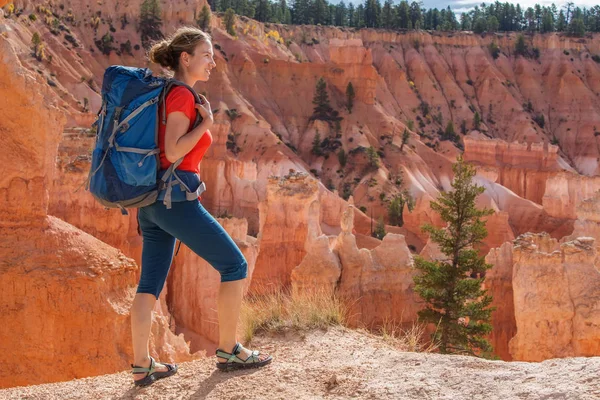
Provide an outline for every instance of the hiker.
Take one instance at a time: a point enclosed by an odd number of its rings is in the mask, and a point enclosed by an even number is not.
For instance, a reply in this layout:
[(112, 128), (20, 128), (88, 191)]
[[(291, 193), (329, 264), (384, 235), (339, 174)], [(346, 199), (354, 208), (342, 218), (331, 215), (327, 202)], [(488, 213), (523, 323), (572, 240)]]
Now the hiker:
[[(148, 344), (151, 327), (151, 313), (166, 280), (173, 256), (176, 238), (215, 268), (222, 275), (218, 298), (219, 347), (216, 352), (218, 369), (225, 370), (261, 367), (271, 362), (272, 357), (244, 348), (235, 338), (243, 294), (244, 281), (247, 275), (247, 263), (242, 253), (228, 234), (204, 208), (196, 196), (190, 201), (178, 184), (174, 185), (169, 196), (169, 208), (164, 201), (165, 191), (159, 195), (158, 200), (150, 205), (139, 208), (138, 221), (143, 239), (140, 283), (131, 309), (132, 336), (134, 356), (133, 373), (135, 386), (148, 386), (158, 379), (173, 375), (177, 372), (177, 365), (156, 362), (149, 354)], [(184, 84), (173, 88), (169, 91), (162, 106), (166, 108), (166, 126), (161, 122), (159, 126), (158, 141), (160, 152), (160, 170), (167, 170), (171, 164), (183, 158), (176, 171), (194, 191), (201, 184), (199, 176), (199, 164), (213, 140), (209, 130), (214, 122), (210, 105), (204, 96), (199, 95), (201, 105), (196, 103), (196, 96)], [(191, 87), (198, 81), (208, 81), (212, 69), (216, 67), (210, 36), (197, 28), (186, 27), (178, 29), (173, 36), (154, 45), (149, 52), (149, 60), (173, 71), (174, 78)], [(202, 122), (194, 128), (197, 112), (202, 116)]]

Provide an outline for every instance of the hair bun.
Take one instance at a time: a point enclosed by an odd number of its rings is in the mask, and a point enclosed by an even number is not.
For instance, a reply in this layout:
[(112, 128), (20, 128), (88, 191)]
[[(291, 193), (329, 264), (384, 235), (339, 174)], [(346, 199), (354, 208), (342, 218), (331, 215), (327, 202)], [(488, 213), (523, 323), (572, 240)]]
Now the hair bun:
[(151, 61), (160, 65), (166, 68), (174, 69), (174, 59), (172, 49), (169, 42), (162, 40), (152, 46), (149, 52), (149, 57)]

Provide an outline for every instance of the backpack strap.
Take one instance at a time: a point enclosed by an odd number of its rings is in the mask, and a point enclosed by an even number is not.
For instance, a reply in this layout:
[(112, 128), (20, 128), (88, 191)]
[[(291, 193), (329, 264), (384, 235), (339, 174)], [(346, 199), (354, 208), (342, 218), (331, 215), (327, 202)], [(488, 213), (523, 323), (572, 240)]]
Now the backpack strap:
[[(161, 95), (162, 113), (162, 121), (163, 125), (166, 125), (166, 112), (165, 101), (168, 94), (172, 88), (179, 86), (183, 86), (187, 88), (193, 94), (196, 104), (201, 104), (200, 98), (196, 91), (191, 87), (185, 83), (175, 79), (169, 78), (166, 83)], [(196, 111), (196, 118), (193, 124), (192, 129), (196, 128), (202, 121), (202, 117), (198, 111)]]
[[(184, 191), (186, 191), (186, 200), (191, 201), (196, 199), (207, 189), (203, 181), (201, 183), (197, 190), (193, 191), (187, 186), (175, 171), (182, 162), (183, 161), (183, 157), (172, 163), (163, 175), (159, 186), (159, 190), (166, 190), (163, 202), (167, 209), (171, 209), (172, 203), (172, 189), (174, 185), (179, 184)], [(171, 89), (178, 86), (185, 86), (194, 95), (195, 103), (197, 104), (201, 104), (200, 98), (196, 91), (191, 87), (183, 82), (171, 78), (168, 79), (164, 89), (161, 94), (160, 100), (162, 111), (162, 122), (166, 127), (166, 108), (165, 101), (167, 96)], [(202, 121), (200, 113), (196, 111), (196, 118), (192, 127), (192, 129), (196, 128)]]

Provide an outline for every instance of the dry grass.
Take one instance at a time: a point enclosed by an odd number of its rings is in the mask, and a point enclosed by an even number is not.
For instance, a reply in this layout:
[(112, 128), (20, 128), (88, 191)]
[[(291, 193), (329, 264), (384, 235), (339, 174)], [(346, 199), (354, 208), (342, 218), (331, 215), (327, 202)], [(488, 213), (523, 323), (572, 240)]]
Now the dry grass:
[[(242, 305), (240, 320), (240, 333), (245, 343), (250, 343), (255, 334), (266, 332), (280, 332), (287, 329), (292, 329), (300, 331), (325, 328), (338, 325), (346, 325), (349, 310), (348, 306), (338, 297), (323, 290), (315, 290), (295, 295), (281, 289), (277, 289), (261, 295), (247, 295)], [(402, 351), (417, 352), (435, 352), (439, 346), (428, 339), (427, 325), (419, 322), (413, 322), (408, 328), (394, 321), (387, 320), (373, 333), (382, 337), (386, 342)]]
[(408, 328), (403, 328), (397, 323), (393, 321), (387, 320), (380, 326), (379, 333), (383, 338), (387, 342), (393, 346), (398, 348), (403, 351), (414, 352), (432, 352), (436, 351), (440, 344), (426, 340), (426, 324), (415, 322)]
[(279, 289), (264, 295), (250, 295), (246, 297), (242, 305), (240, 326), (242, 336), (247, 344), (257, 332), (274, 332), (289, 328), (301, 330), (315, 329), (338, 325), (344, 325), (347, 313), (347, 309), (338, 297), (324, 291), (316, 290), (292, 296), (289, 292)]

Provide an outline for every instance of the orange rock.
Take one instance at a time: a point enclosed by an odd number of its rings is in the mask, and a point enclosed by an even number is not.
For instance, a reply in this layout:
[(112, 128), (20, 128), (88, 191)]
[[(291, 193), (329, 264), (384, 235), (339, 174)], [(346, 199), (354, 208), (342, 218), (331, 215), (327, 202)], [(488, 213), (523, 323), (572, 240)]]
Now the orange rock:
[(305, 174), (292, 174), (279, 178), (273, 177), (268, 180), (266, 201), (260, 204), (260, 231), (258, 239), (260, 250), (257, 260), (251, 287), (252, 292), (261, 292), (274, 285), (275, 288), (289, 287), (291, 283), (291, 271), (300, 264), (306, 253), (307, 238), (314, 238), (320, 234), (319, 217), (318, 187), (317, 181)]
[(561, 244), (544, 233), (537, 235), (523, 235), (517, 239), (514, 249), (513, 285), (515, 313), (517, 332), (509, 344), (510, 352), (514, 360), (531, 361), (540, 361), (551, 358), (562, 357), (589, 356), (596, 355), (600, 351), (598, 331), (595, 327), (600, 323), (600, 313), (594, 305), (600, 298), (600, 274), (594, 264), (596, 256), (594, 239), (581, 237), (573, 241)]
[[(0, 371), (0, 387), (58, 381), (119, 371), (127, 368), (132, 356), (128, 311), (135, 291), (137, 265), (117, 250), (61, 220), (47, 215), (49, 187), (52, 181), (58, 145), (65, 118), (58, 112), (56, 96), (38, 75), (29, 73), (18, 60), (9, 42), (0, 34), (0, 119), (5, 121), (0, 142), (4, 150), (0, 156), (0, 163), (4, 172), (0, 181), (0, 236), (0, 283), (3, 288), (0, 298), (0, 324), (11, 329), (0, 330), (0, 351), (12, 362), (11, 368)], [(167, 360), (190, 359), (189, 349), (182, 337), (176, 337), (166, 328), (167, 319), (157, 321), (151, 339), (152, 354)]]
[(504, 141), (482, 138), (464, 137), (464, 144), (465, 148), (464, 159), (478, 166), (487, 167), (494, 170), (496, 174), (495, 182), (509, 189), (520, 197), (542, 204), (542, 200), (546, 187), (546, 183), (548, 179), (567, 169), (573, 171), (568, 165), (558, 154), (558, 146), (546, 144), (509, 143)]
[(596, 192), (600, 190), (600, 177), (588, 177), (566, 172), (563, 172), (549, 179), (546, 185), (546, 189), (542, 201), (544, 208), (549, 215), (553, 217), (560, 218), (577, 219), (577, 214), (576, 210), (578, 206), (582, 201), (593, 197)]
[(513, 245), (510, 241), (497, 248), (492, 248), (486, 257), (486, 262), (494, 266), (487, 272), (485, 277), (484, 286), (493, 298), (492, 306), (497, 308), (492, 314), (492, 325), (493, 327), (490, 339), (495, 354), (499, 356), (502, 360), (509, 361), (513, 360), (508, 345), (510, 341), (516, 333), (515, 310), (513, 296)]
[(343, 225), (350, 227), (339, 234), (333, 248), (339, 257), (341, 265), (341, 276), (338, 289), (339, 296), (346, 301), (349, 308), (348, 323), (353, 326), (376, 327), (387, 321), (391, 321), (408, 326), (417, 319), (417, 311), (422, 307), (417, 300), (412, 288), (415, 271), (411, 254), (402, 235), (392, 234), (387, 234), (380, 245), (372, 250), (360, 249), (356, 246), (356, 238), (351, 232), (351, 227), (350, 223), (353, 219), (353, 207), (349, 207), (345, 213)]
[(333, 253), (330, 247), (330, 241), (327, 236), (322, 235), (312, 240), (308, 245), (308, 250), (306, 255), (300, 264), (292, 270), (291, 277), (292, 289), (292, 293), (298, 293), (315, 291), (334, 295), (341, 273), (341, 266), (337, 255)]

